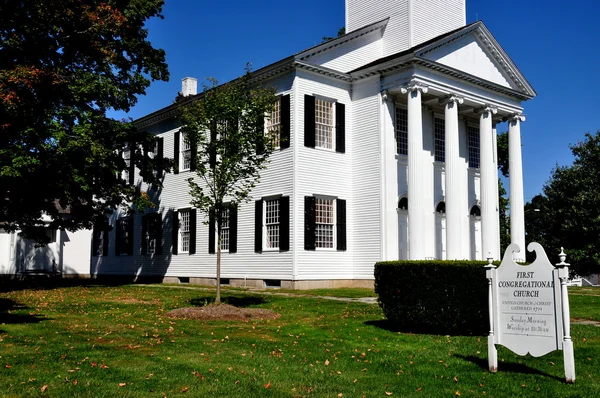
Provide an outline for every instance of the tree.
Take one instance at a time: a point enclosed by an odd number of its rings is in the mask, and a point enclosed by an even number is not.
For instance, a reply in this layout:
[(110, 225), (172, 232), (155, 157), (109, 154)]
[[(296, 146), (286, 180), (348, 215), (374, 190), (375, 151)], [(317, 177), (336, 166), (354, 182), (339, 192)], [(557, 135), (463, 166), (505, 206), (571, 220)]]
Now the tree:
[(338, 31), (336, 37), (332, 37), (324, 36), (322, 38), (322, 42), (320, 43), (324, 43), (326, 42), (334, 39), (338, 37), (344, 36), (346, 33), (345, 27), (341, 27)]
[[(146, 197), (121, 177), (123, 172), (137, 165), (146, 181), (157, 182), (152, 171), (159, 162), (144, 155), (154, 143), (150, 134), (137, 131), (131, 122), (107, 118), (107, 110), (128, 111), (153, 80), (169, 80), (164, 51), (151, 47), (144, 24), (150, 17), (161, 17), (162, 0), (4, 0), (0, 5), (0, 218), (7, 230), (21, 229), (26, 236), (40, 238), (38, 226), (43, 214), (52, 217), (51, 227), (72, 230), (88, 228), (125, 202), (140, 203)], [(118, 151), (131, 147), (130, 166)]]
[(181, 107), (179, 116), (182, 132), (192, 147), (192, 167), (196, 172), (199, 182), (194, 178), (188, 178), (192, 199), (191, 204), (208, 216), (208, 225), (216, 225), (216, 231), (209, 230), (210, 235), (216, 233), (217, 246), (216, 271), (217, 282), (216, 303), (220, 304), (221, 234), (224, 217), (228, 217), (227, 211), (231, 211), (236, 215), (239, 204), (248, 200), (252, 190), (260, 180), (260, 171), (266, 168), (269, 156), (272, 151), (271, 138), (265, 134), (264, 126), (265, 116), (270, 113), (276, 100), (273, 88), (250, 87), (250, 69), (248, 65), (244, 76), (228, 84), (220, 85), (213, 79), (209, 79), (209, 85), (205, 85), (202, 95), (190, 103)]
[(525, 218), (528, 237), (535, 239), (549, 250), (557, 253), (563, 246), (568, 256), (568, 261), (572, 263), (571, 272), (584, 276), (600, 272), (600, 209), (600, 131), (594, 134), (586, 133), (584, 140), (569, 146), (575, 159), (571, 166), (558, 166), (553, 170), (550, 178), (543, 188), (543, 194), (535, 197), (526, 205)]

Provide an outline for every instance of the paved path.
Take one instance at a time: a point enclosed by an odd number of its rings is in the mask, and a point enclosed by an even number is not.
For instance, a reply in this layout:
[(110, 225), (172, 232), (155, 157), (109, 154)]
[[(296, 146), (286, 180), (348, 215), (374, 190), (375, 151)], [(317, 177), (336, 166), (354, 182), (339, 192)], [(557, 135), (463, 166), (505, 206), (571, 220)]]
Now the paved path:
[[(293, 297), (314, 298), (350, 302), (357, 302), (369, 304), (377, 304), (377, 297), (363, 297), (357, 298), (341, 297), (308, 295), (274, 291), (256, 290), (249, 288), (245, 290), (240, 290), (240, 292), (252, 293), (268, 295)], [(166, 288), (181, 289), (207, 291), (214, 291), (215, 287), (189, 286), (184, 286), (178, 285), (178, 286), (159, 284), (138, 284), (138, 286), (155, 287)], [(226, 290), (229, 292), (234, 292), (237, 290)]]

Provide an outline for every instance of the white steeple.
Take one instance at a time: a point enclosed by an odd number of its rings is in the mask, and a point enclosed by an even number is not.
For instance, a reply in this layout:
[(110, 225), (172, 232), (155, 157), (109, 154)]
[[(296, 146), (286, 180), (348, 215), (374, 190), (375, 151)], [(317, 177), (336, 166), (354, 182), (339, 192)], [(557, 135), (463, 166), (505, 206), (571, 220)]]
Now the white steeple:
[(433, 38), (466, 25), (466, 9), (465, 0), (346, 0), (346, 32), (350, 32), (375, 22), (388, 18), (390, 19), (383, 35), (383, 57), (408, 49)]

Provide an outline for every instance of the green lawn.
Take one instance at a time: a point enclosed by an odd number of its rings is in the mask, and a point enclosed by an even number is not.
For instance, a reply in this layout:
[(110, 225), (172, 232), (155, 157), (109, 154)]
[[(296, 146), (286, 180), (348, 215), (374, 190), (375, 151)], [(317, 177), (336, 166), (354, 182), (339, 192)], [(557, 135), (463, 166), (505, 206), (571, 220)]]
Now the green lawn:
[[(24, 288), (7, 292), (15, 285), (0, 285), (0, 397), (43, 396), (138, 397), (155, 396), (295, 397), (300, 396), (329, 397), (406, 397), (490, 396), (495, 397), (524, 396), (556, 397), (577, 396), (587, 397), (600, 396), (600, 326), (573, 325), (577, 382), (573, 385), (564, 384), (562, 351), (540, 358), (518, 357), (504, 348), (499, 349), (499, 373), (490, 375), (487, 370), (487, 346), (485, 337), (421, 335), (398, 333), (385, 324), (379, 306), (335, 301), (308, 297), (269, 295), (252, 292), (225, 290), (224, 299), (237, 305), (272, 309), (282, 315), (278, 320), (247, 322), (171, 320), (164, 315), (170, 309), (203, 304), (212, 298), (211, 291), (133, 285), (115, 286), (86, 284), (43, 289)], [(600, 320), (599, 296), (572, 289), (571, 310), (573, 317)]]

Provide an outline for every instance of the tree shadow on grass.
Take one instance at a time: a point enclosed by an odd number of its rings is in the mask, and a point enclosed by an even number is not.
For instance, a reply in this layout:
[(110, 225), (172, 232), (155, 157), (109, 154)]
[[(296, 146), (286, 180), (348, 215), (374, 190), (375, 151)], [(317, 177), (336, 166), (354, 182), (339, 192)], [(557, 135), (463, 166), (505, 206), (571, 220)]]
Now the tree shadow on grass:
[[(565, 379), (560, 377), (543, 372), (539, 370), (523, 364), (512, 362), (500, 362), (498, 365), (498, 372), (507, 372), (525, 374), (529, 374), (538, 375), (565, 382)], [(466, 356), (458, 354), (454, 354), (454, 357), (470, 362), (480, 367), (485, 370), (489, 370), (489, 366), (487, 358), (480, 358), (472, 355)]]
[(422, 334), (448, 336), (465, 336), (469, 337), (478, 336), (485, 336), (487, 332), (475, 333), (450, 331), (428, 328), (421, 328), (410, 325), (404, 325), (384, 319), (385, 320), (373, 320), (365, 321), (364, 324), (368, 326), (372, 326), (395, 333)]
[[(35, 315), (19, 313), (11, 313), (11, 311), (23, 311), (29, 308), (12, 300), (4, 298), (0, 298), (0, 325), (3, 324), (5, 325), (10, 324), (17, 324), (38, 323), (42, 321), (48, 320), (48, 318), (45, 318), (39, 315)], [(6, 331), (0, 330), (0, 333), (6, 333)]]
[[(270, 302), (261, 296), (245, 296), (222, 296), (221, 300), (223, 304), (228, 304), (233, 306), (242, 308), (264, 304)], [(202, 296), (190, 300), (190, 304), (194, 306), (203, 306), (214, 303), (214, 296)]]
[(87, 287), (91, 288), (98, 287), (107, 287), (120, 286), (133, 283), (131, 280), (126, 280), (122, 278), (114, 278), (114, 280), (107, 279), (72, 279), (62, 278), (33, 277), (20, 280), (0, 280), (0, 292), (7, 293), (15, 291), (19, 291), (28, 289), (39, 290), (52, 290), (61, 288), (76, 287)]

